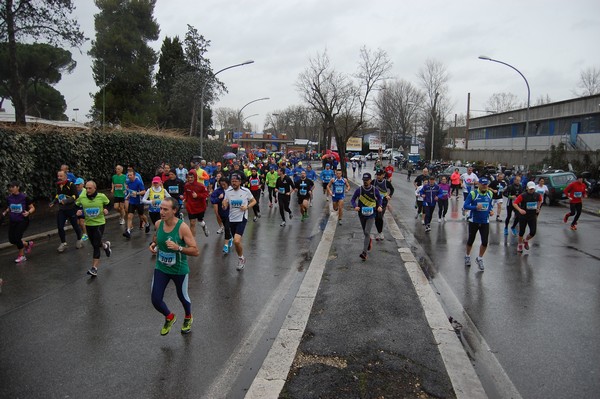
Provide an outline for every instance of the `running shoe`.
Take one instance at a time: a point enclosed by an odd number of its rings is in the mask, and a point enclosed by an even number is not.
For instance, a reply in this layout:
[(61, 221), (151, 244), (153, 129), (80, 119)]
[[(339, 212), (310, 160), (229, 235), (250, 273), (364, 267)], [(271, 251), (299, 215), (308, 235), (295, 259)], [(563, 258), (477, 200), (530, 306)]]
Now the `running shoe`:
[(471, 265), (471, 260), (470, 256), (465, 256), (465, 265), (466, 267), (470, 267)]
[(93, 277), (96, 277), (97, 275), (97, 268), (93, 267), (91, 267), (87, 272), (87, 274)]
[(570, 229), (574, 231), (578, 230), (577, 229), (577, 226), (575, 225), (571, 225)]
[(87, 234), (83, 234), (81, 240), (83, 241), (87, 241), (89, 238)]
[(253, 218), (253, 222), (257, 222), (258, 218), (259, 217), (255, 216)]
[(226, 243), (223, 247), (223, 252), (224, 254), (228, 254), (229, 252), (229, 247)]
[(188, 317), (190, 318), (185, 317), (184, 320), (181, 330), (182, 335), (183, 334), (187, 334), (191, 332), (191, 328), (193, 321), (193, 317)]
[(431, 231), (431, 229), (430, 225), (426, 225), (425, 228), (425, 232), (427, 233)]
[(441, 223), (442, 221), (442, 219), (440, 218), (438, 218), (438, 223)]
[(207, 238), (209, 235), (209, 231), (208, 227), (205, 222), (205, 224), (202, 227), (204, 233)]
[(362, 260), (365, 261), (366, 261), (368, 256), (367, 254), (368, 253), (364, 251), (359, 255)]
[(81, 239), (76, 241), (76, 245), (75, 245), (77, 249), (79, 249), (83, 247), (83, 242)]
[(272, 202), (270, 202), (269, 205), (270, 209), (273, 205)]
[(222, 225), (216, 232), (216, 234), (222, 234), (224, 230), (224, 228)]
[(111, 248), (111, 244), (110, 241), (106, 241), (103, 246), (104, 250), (107, 257), (110, 257), (112, 252)]
[(132, 238), (131, 237), (131, 230), (129, 229), (127, 229), (123, 234), (124, 237), (128, 239)]
[(338, 225), (340, 225), (341, 227), (342, 223), (342, 219), (339, 219), (338, 221)]
[(124, 225), (125, 223), (125, 221), (122, 217), (119, 222), (120, 225)]
[(26, 261), (27, 260), (25, 256), (19, 256), (15, 259), (15, 263), (22, 263)]
[(68, 245), (66, 242), (61, 243), (58, 247), (57, 250), (60, 253), (64, 252), (64, 251)]
[(512, 234), (516, 236), (518, 233), (516, 228), (511, 228), (511, 230)]
[(529, 250), (530, 249), (528, 241), (525, 240), (523, 243), (523, 246), (525, 250)]
[(566, 213), (563, 219), (564, 224), (565, 223), (567, 223), (570, 215), (570, 213)]
[(483, 258), (477, 257), (476, 258), (476, 262), (479, 268), (479, 270), (484, 271), (484, 263)]
[(517, 253), (522, 254), (523, 252), (523, 245), (521, 244), (519, 244), (517, 248)]
[(304, 222), (305, 220), (305, 216), (303, 213), (301, 216), (301, 222)]
[(230, 249), (233, 245), (233, 239), (232, 237), (229, 241), (228, 245)]
[(370, 239), (368, 246), (368, 251), (371, 251), (372, 247), (372, 239)]
[(289, 216), (290, 220), (294, 217), (293, 216), (292, 212), (289, 212)]
[(508, 229), (506, 226), (504, 229), (504, 236), (508, 236)]
[(496, 221), (499, 222), (500, 221), (500, 217), (498, 216), (496, 216)]
[(260, 217), (261, 219), (261, 214), (259, 211), (257, 215), (259, 219)]
[(150, 223), (147, 222), (144, 227), (145, 227), (144, 229), (146, 234), (150, 232)]
[(167, 317), (165, 320), (165, 322), (161, 330), (161, 335), (163, 336), (167, 335), (170, 331), (172, 327), (176, 320), (176, 316), (174, 314), (170, 314), (173, 316), (170, 321)]
[(283, 227), (286, 225), (286, 222), (284, 221), (280, 223), (280, 226)]
[(25, 249), (25, 253), (26, 255), (30, 253), (31, 253), (32, 249), (33, 249), (34, 243), (33, 241), (28, 241), (27, 246)]
[(240, 271), (244, 269), (246, 261), (245, 257), (243, 256), (242, 256), (238, 258), (238, 267), (237, 265), (236, 270)]

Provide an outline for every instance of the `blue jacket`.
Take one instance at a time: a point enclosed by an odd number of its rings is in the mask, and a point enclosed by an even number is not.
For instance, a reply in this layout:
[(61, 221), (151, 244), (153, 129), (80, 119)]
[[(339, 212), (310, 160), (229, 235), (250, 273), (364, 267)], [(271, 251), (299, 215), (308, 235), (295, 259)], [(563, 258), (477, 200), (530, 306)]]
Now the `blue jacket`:
[[(483, 193), (479, 189), (470, 192), (467, 196), (463, 208), (471, 211), (471, 219), (473, 223), (484, 224), (489, 224), (489, 214), (493, 209), (492, 200), (493, 194), (490, 189)], [(482, 210), (478, 210), (477, 207), (478, 204), (482, 204)]]
[(441, 195), (439, 186), (436, 184), (433, 185), (425, 184), (420, 191), (421, 196), (425, 195), (423, 202), (423, 206), (434, 206), (438, 198), (437, 197)]
[(329, 183), (330, 181), (334, 176), (334, 171), (331, 169), (323, 169), (320, 175), (320, 178), (323, 183)]
[[(211, 204), (215, 205), (216, 203), (218, 206), (218, 212), (220, 217), (223, 218), (228, 218), (229, 216), (229, 206), (226, 210), (222, 208), (222, 203), (224, 198), (224, 191), (222, 187), (219, 187), (214, 190), (210, 196), (210, 200)], [(223, 197), (219, 198), (222, 194), (223, 196)]]

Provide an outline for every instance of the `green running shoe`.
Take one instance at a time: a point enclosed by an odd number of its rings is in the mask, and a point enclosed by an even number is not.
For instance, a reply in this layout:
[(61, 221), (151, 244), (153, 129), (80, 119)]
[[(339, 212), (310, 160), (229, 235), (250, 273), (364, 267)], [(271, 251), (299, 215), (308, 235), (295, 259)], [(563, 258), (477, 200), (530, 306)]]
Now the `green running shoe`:
[(161, 334), (162, 336), (167, 335), (170, 331), (172, 327), (176, 320), (176, 318), (174, 314), (173, 317), (171, 320), (166, 319), (165, 322), (165, 323), (161, 330)]
[(193, 321), (193, 317), (189, 317), (191, 318), (184, 318), (183, 327), (182, 325), (181, 332), (183, 334), (187, 334), (191, 332), (191, 328)]

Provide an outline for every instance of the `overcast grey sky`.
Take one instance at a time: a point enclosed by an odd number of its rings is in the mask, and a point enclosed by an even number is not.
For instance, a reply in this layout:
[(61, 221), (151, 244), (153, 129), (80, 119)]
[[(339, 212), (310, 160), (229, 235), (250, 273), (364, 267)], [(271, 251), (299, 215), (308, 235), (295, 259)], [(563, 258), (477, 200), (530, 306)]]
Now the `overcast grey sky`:
[[(572, 98), (581, 70), (590, 67), (600, 68), (598, 41), (600, 37), (600, 0), (505, 0), (501, 1), (443, 0), (359, 0), (157, 0), (155, 17), (160, 26), (160, 39), (150, 45), (158, 51), (165, 36), (183, 38), (189, 23), (212, 42), (207, 54), (215, 71), (253, 58), (254, 64), (226, 71), (219, 75), (230, 91), (213, 106), (237, 109), (257, 98), (270, 97), (270, 100), (253, 103), (244, 110), (245, 115), (260, 114), (248, 119), (259, 132), (268, 113), (302, 103), (294, 84), (312, 56), (326, 49), (336, 69), (350, 73), (355, 71), (361, 46), (384, 49), (393, 63), (391, 76), (418, 84), (416, 74), (428, 58), (443, 62), (450, 74), (449, 91), (454, 113), (466, 114), (467, 93), (471, 92), (471, 109), (484, 109), (487, 99), (495, 92), (511, 92), (526, 102), (526, 87), (521, 77), (509, 67), (477, 59), (482, 54), (515, 65), (527, 78), (531, 87), (532, 104), (537, 97), (549, 95), (553, 102)], [(97, 91), (91, 75), (91, 61), (87, 55), (91, 42), (87, 42), (81, 53), (72, 49), (78, 65), (74, 73), (65, 76), (57, 86), (68, 103), (67, 116), (75, 118), (74, 108), (79, 108), (78, 118), (81, 122), (93, 103), (88, 94)], [(97, 10), (91, 0), (75, 0), (77, 17), (88, 38), (94, 38), (93, 17)]]

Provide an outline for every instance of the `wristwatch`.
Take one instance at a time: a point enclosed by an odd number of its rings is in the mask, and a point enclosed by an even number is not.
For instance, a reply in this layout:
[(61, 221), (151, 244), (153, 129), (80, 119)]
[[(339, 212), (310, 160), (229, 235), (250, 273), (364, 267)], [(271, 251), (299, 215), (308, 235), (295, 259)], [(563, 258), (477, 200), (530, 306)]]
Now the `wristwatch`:
[(178, 252), (182, 253), (181, 252), (183, 251), (183, 247), (181, 246), (178, 247)]

